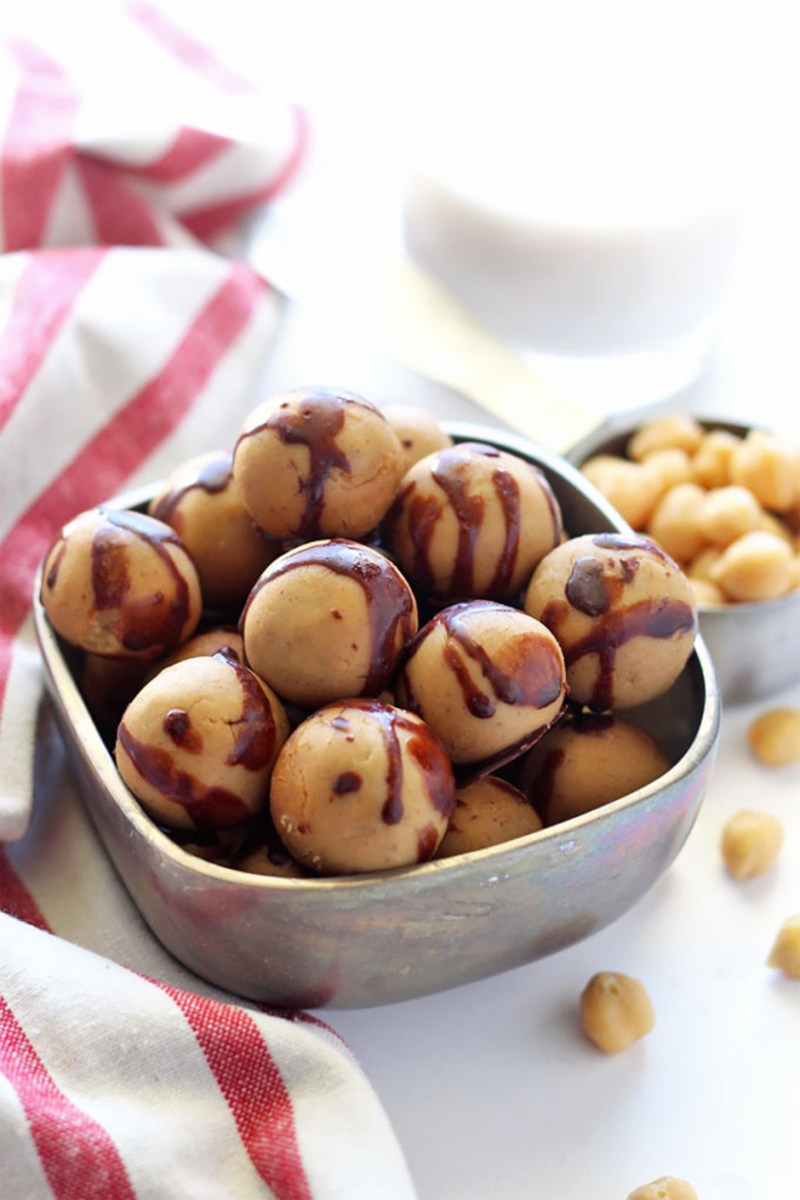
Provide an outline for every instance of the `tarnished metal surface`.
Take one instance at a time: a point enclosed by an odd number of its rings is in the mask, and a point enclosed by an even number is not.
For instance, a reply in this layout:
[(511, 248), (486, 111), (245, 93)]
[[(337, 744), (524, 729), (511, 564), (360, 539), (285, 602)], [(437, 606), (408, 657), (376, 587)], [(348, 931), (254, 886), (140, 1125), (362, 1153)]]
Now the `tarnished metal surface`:
[[(716, 749), (720, 716), (716, 682), (706, 649), (700, 640), (684, 672), (668, 694), (629, 716), (655, 732), (676, 764), (660, 780), (602, 809), (500, 847), (406, 869), (334, 880), (279, 879), (238, 873), (188, 856), (153, 825), (123, 784), (78, 691), (66, 657), (40, 606), (36, 581), (35, 621), (56, 713), (77, 770), (87, 806), (112, 859), (143, 916), (165, 947), (197, 974), (235, 993), (281, 1006), (348, 1008), (383, 1004), (446, 989), (526, 963), (576, 942), (611, 922), (637, 901), (672, 862), (689, 832), (700, 805)], [(560, 501), (569, 534), (627, 529), (608, 504), (568, 463), (520, 438), (478, 426), (448, 425), (457, 440), (482, 440), (524, 456), (544, 469)], [(142, 504), (156, 489), (117, 498), (116, 507)]]
[[(723, 702), (733, 704), (762, 699), (800, 680), (800, 588), (782, 597), (758, 602), (699, 607), (700, 629), (714, 665)], [(601, 454), (622, 455), (633, 432), (652, 414), (640, 413), (637, 418), (628, 415), (610, 419), (570, 450), (566, 457), (578, 466), (592, 456)], [(743, 437), (752, 426), (715, 419), (708, 420), (698, 419), (705, 429), (723, 429)]]

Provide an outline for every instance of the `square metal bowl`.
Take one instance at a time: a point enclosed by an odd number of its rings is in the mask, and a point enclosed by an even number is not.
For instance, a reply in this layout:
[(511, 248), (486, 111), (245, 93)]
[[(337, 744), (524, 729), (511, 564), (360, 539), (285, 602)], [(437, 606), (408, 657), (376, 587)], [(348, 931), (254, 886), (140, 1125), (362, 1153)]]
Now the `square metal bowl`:
[[(653, 733), (675, 765), (657, 781), (603, 808), (500, 846), (398, 870), (333, 879), (300, 880), (251, 875), (203, 861), (184, 852), (149, 819), (120, 779), (112, 757), (87, 710), (70, 665), (71, 654), (51, 628), (40, 602), (41, 567), (35, 584), (34, 617), (53, 705), (90, 813), (109, 854), (139, 910), (159, 940), (179, 960), (203, 978), (241, 996), (284, 1007), (369, 1007), (433, 993), (520, 966), (583, 939), (625, 913), (655, 882), (679, 853), (697, 814), (716, 752), (720, 715), (718, 688), (708, 654), (700, 638), (684, 671), (666, 695), (625, 715)], [(445, 424), (455, 441), (484, 441), (528, 460), (543, 470), (560, 502), (568, 534), (630, 530), (605, 500), (567, 461), (521, 438), (476, 425)], [(156, 486), (113, 499), (106, 507), (126, 508), (146, 505)]]

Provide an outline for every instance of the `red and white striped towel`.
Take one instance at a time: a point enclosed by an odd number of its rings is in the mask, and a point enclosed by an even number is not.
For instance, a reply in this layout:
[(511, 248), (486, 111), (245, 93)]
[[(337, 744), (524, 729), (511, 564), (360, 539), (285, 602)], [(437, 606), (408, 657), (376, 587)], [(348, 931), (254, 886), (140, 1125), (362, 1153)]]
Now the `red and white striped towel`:
[[(314, 1017), (277, 1015), (216, 991), (180, 967), (152, 938), (102, 851), (75, 790), (41, 685), (29, 607), (35, 567), (58, 529), (68, 518), (126, 486), (160, 477), (184, 457), (230, 444), (255, 394), (279, 313), (274, 293), (247, 267), (210, 250), (243, 214), (269, 199), (292, 172), (302, 150), (302, 123), (290, 105), (268, 104), (146, 3), (92, 9), (93, 37), (59, 40), (58, 16), (37, 37), (15, 37), (0, 72), (0, 446), (0, 885), (0, 1191), (6, 1200), (97, 1200), (237, 1197), (408, 1199), (414, 1192), (395, 1136), (367, 1079), (337, 1036)], [(73, 24), (80, 18), (72, 3), (59, 14)]]

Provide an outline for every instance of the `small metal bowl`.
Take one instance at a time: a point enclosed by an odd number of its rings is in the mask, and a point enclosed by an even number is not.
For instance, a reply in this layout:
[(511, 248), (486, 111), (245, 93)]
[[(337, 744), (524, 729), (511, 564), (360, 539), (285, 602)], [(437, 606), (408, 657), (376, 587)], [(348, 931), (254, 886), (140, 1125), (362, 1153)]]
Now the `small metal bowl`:
[[(498, 847), (404, 869), (337, 879), (301, 880), (248, 875), (189, 856), (153, 825), (121, 781), (111, 756), (88, 713), (68, 663), (72, 655), (50, 628), (39, 600), (40, 579), (36, 579), (35, 621), (55, 710), (98, 832), (142, 915), (165, 947), (197, 974), (239, 995), (281, 1006), (346, 1008), (373, 1006), (437, 992), (522, 965), (585, 938), (625, 913), (655, 882), (677, 855), (693, 824), (705, 790), (717, 744), (720, 714), (717, 688), (708, 653), (699, 638), (687, 666), (669, 693), (629, 715), (654, 732), (675, 765), (655, 782), (599, 810)], [(560, 501), (569, 533), (628, 531), (608, 502), (565, 460), (518, 437), (478, 426), (450, 425), (454, 439), (487, 441), (533, 462), (545, 472)], [(114, 507), (139, 506), (155, 493), (155, 488), (116, 499)]]
[[(700, 630), (714, 663), (723, 704), (736, 704), (758, 700), (776, 693), (800, 679), (800, 588), (773, 600), (715, 606), (699, 604)], [(653, 413), (645, 411), (636, 418), (630, 413), (608, 420), (577, 443), (566, 454), (567, 459), (579, 467), (591, 457), (606, 454), (625, 457), (628, 440)], [(742, 437), (755, 426), (709, 418), (695, 417), (705, 430), (722, 429)]]

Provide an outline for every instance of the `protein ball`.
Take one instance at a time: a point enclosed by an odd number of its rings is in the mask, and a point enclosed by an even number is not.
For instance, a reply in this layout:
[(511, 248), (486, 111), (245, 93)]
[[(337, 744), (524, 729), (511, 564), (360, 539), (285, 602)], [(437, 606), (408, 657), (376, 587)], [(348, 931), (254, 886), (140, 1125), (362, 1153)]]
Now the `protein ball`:
[(438, 849), (437, 858), (443, 858), (486, 848), (537, 832), (543, 826), (540, 817), (522, 792), (504, 780), (494, 776), (488, 776), (456, 790), (456, 806), (446, 834)]
[(255, 408), (247, 420), (235, 448), (233, 471), (244, 503), (256, 523), (275, 538), (359, 537), (374, 528), (381, 520), (397, 494), (404, 469), (403, 451), (393, 430), (377, 407), (355, 394), (324, 389), (303, 389), (288, 392)]
[(215, 606), (241, 604), (263, 570), (281, 551), (280, 543), (264, 534), (255, 523), (245, 506), (233, 479), (231, 453), (213, 452), (190, 460), (168, 477), (162, 490), (149, 505), (149, 514), (175, 528), (197, 568), (205, 604)]
[(120, 775), (147, 812), (158, 822), (175, 829), (222, 828), (236, 825), (261, 808), (266, 801), (271, 770), (288, 733), (288, 721), (279, 700), (251, 671), (230, 659), (219, 655), (186, 660), (163, 670), (143, 688), (126, 709), (119, 726), (115, 754)]
[(543, 474), (532, 464), (513, 455), (481, 443), (463, 443), (420, 460), (404, 477), (402, 491), (388, 522), (391, 549), (404, 573), (423, 592), (452, 600), (514, 597), (525, 587), (537, 562), (561, 540), (562, 526), (560, 508)]
[(41, 600), (52, 627), (68, 642), (94, 654), (116, 657), (159, 658), (192, 635), (200, 618), (202, 599), (197, 570), (173, 528), (157, 520), (133, 511), (96, 509), (85, 512), (66, 525), (50, 550), (43, 566)]
[(524, 764), (522, 778), (525, 793), (548, 825), (565, 821), (618, 799), (654, 781), (669, 769), (670, 763), (651, 737), (642, 730), (616, 717), (589, 713), (576, 715), (560, 723), (545, 735), (530, 752)]
[(251, 668), (284, 698), (310, 708), (338, 699), (361, 696), (377, 696), (392, 679), (405, 646), (418, 630), (417, 604), (405, 578), (385, 556), (368, 547), (342, 538), (310, 543), (286, 553), (267, 568), (250, 595), (241, 620), (246, 659)]
[(270, 809), (278, 833), (292, 855), (317, 873), (335, 875), (388, 869), (427, 861), (435, 854), (455, 806), (455, 786), (451, 765), (435, 736), (417, 716), (371, 699), (329, 705), (315, 712), (293, 732), (279, 756), (272, 779)]
[(542, 624), (516, 609), (491, 601), (471, 601), (445, 608), (424, 627), (410, 646), (396, 686), (397, 702), (419, 714), (439, 737), (453, 764), (478, 764), (487, 771), (528, 749), (561, 714), (565, 697), (565, 671), (562, 653), (554, 637)]
[(675, 562), (647, 538), (602, 534), (574, 538), (549, 553), (534, 573), (525, 600), (525, 611), (545, 624), (554, 633), (564, 653), (571, 700), (598, 710), (638, 706), (666, 692), (679, 676), (689, 658), (697, 631), (697, 610), (691, 585)]
[(433, 415), (426, 410), (415, 406), (402, 404), (384, 405), (381, 411), (397, 436), (403, 451), (404, 459), (404, 473), (421, 459), (432, 453), (453, 445), (452, 440)]

